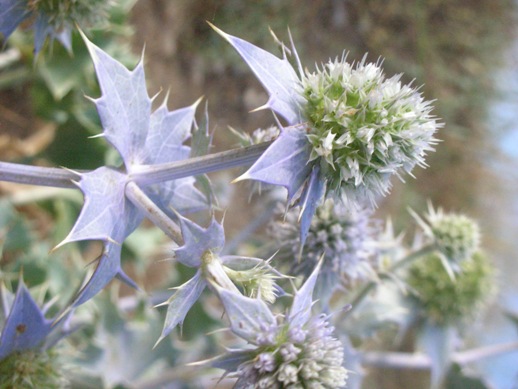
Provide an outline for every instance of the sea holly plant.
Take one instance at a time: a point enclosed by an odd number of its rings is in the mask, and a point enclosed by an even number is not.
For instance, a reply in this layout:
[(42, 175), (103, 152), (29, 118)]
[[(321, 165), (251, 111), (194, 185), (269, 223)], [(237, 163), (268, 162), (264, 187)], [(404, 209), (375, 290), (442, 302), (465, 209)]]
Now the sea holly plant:
[[(477, 350), (460, 351), (440, 332), (429, 332), (420, 341), (427, 355), (409, 353), (370, 355), (372, 333), (396, 324), (401, 335), (411, 325), (417, 311), (437, 327), (451, 320), (464, 319), (482, 310), (493, 287), (491, 265), (480, 253), (479, 228), (471, 218), (432, 209), (423, 218), (413, 213), (423, 232), (411, 243), (391, 230), (386, 239), (379, 230), (372, 207), (379, 196), (388, 194), (392, 177), (411, 173), (415, 165), (425, 166), (424, 156), (437, 143), (433, 135), (441, 125), (432, 114), (432, 106), (412, 84), (403, 85), (400, 75), (388, 77), (381, 70), (381, 61), (349, 63), (346, 55), (311, 71), (303, 69), (293, 43), (290, 48), (282, 45), (282, 59), (214, 27), (240, 54), (265, 87), (270, 97), (264, 107), (274, 112), (275, 125), (242, 138), (244, 146), (210, 154), (211, 135), (207, 110), (198, 116), (199, 100), (186, 107), (170, 111), (166, 99), (155, 110), (146, 86), (143, 60), (131, 71), (83, 36), (95, 69), (102, 96), (91, 99), (98, 111), (103, 137), (118, 156), (119, 166), (101, 166), (92, 171), (30, 166), (0, 161), (0, 180), (51, 187), (81, 189), (85, 202), (72, 228), (56, 249), (74, 241), (102, 241), (103, 249), (90, 278), (55, 320), (47, 319), (20, 281), (16, 297), (2, 293), (5, 319), (0, 340), (0, 369), (7, 365), (9, 372), (22, 354), (39, 355), (69, 331), (65, 325), (71, 313), (90, 312), (103, 327), (91, 328), (70, 343), (89, 357), (70, 360), (81, 369), (81, 361), (91, 360), (89, 375), (101, 363), (105, 369), (97, 378), (107, 387), (124, 384), (148, 388), (183, 385), (191, 368), (203, 368), (186, 384), (216, 383), (208, 366), (220, 368), (236, 388), (359, 388), (363, 372), (358, 366), (425, 367), (432, 371), (432, 386), (437, 387), (446, 381), (447, 369), (488, 355)], [(153, 289), (148, 297), (138, 292), (98, 309), (91, 300), (116, 277), (137, 289), (141, 287), (128, 276), (122, 265), (124, 242), (145, 218), (165, 233), (170, 268), (176, 270), (174, 292), (166, 291), (151, 276), (145, 288)], [(226, 244), (223, 221), (219, 222), (209, 173), (236, 167), (249, 168), (237, 179), (264, 183), (287, 188), (289, 209), (283, 205), (281, 215), (264, 211)], [(0, 29), (6, 39), (22, 19), (62, 10), (67, 19), (47, 19), (47, 29), (36, 37), (40, 41), (48, 36), (64, 41), (77, 20), (76, 13), (86, 2), (2, 1)], [(213, 331), (214, 323), (202, 323), (195, 337), (180, 342), (173, 330), (186, 325), (200, 306), (208, 322), (228, 323), (229, 331), (246, 343), (204, 363), (189, 363), (215, 354), (215, 344), (229, 342), (227, 334)], [(20, 259), (20, 253), (4, 242), (12, 223), (0, 213), (0, 248), (5, 249), (0, 278), (12, 278), (9, 268)], [(55, 378), (54, 371), (41, 369), (38, 358), (26, 362), (45, 377), (23, 380), (28, 388)], [(161, 332), (156, 325), (141, 325), (162, 314), (164, 322)], [(100, 344), (92, 347), (92, 334), (99, 334)], [(9, 386), (4, 375), (0, 375), (0, 388)], [(265, 197), (260, 193), (249, 200), (260, 203)], [(62, 382), (50, 381), (48, 387), (65, 386)], [(126, 366), (135, 366), (135, 372), (125, 373)], [(140, 353), (159, 353), (144, 359)], [(262, 235), (258, 219), (267, 227)], [(149, 314), (149, 307), (165, 305)], [(492, 353), (510, 349), (506, 344)], [(83, 387), (97, 387), (90, 382)]]
[[(164, 104), (151, 114), (151, 100), (147, 93), (142, 62), (131, 72), (122, 65), (85, 38), (85, 42), (90, 50), (103, 96), (94, 101), (97, 107), (104, 130), (102, 135), (120, 153), (124, 166), (123, 171), (109, 167), (101, 167), (91, 172), (79, 173), (77, 184), (84, 194), (85, 204), (73, 229), (61, 244), (81, 240), (101, 240), (105, 242), (102, 256), (98, 260), (98, 265), (92, 277), (78, 295), (74, 305), (80, 305), (97, 293), (115, 276), (134, 286), (133, 282), (125, 275), (120, 265), (120, 252), (123, 241), (140, 223), (144, 216), (143, 212), (129, 200), (126, 194), (132, 171), (142, 164), (151, 164), (175, 161), (187, 158), (191, 149), (182, 143), (188, 138), (193, 123), (196, 104), (186, 108), (169, 112)], [(181, 212), (200, 210), (206, 206), (205, 197), (193, 186), (195, 178), (187, 177), (177, 180), (151, 186), (142, 192), (135, 185), (135, 190), (142, 195), (157, 198), (160, 205), (165, 203)]]
[(293, 43), (291, 50), (298, 68), (293, 68), (287, 57), (288, 49), (283, 46), (283, 59), (279, 58), (239, 38), (230, 35), (214, 27), (238, 52), (247, 63), (269, 93), (269, 100), (262, 108), (268, 108), (286, 120), (287, 126), (282, 127), (281, 134), (263, 155), (239, 180), (250, 179), (287, 187), (289, 202), (297, 199), (300, 205), (301, 243), (305, 241), (317, 204), (324, 195), (331, 195), (352, 205), (369, 203), (373, 204), (378, 196), (387, 194), (391, 185), (390, 180), (393, 175), (401, 177), (402, 173), (410, 174), (415, 165), (425, 166), (424, 155), (432, 149), (436, 141), (433, 136), (440, 125), (431, 113), (432, 107), (414, 87), (400, 83), (401, 74), (387, 79), (378, 63), (367, 63), (365, 58), (355, 65), (348, 64), (345, 53), (341, 59), (329, 62), (313, 73), (303, 68)]
[(247, 341), (252, 346), (241, 349), (234, 349), (210, 362), (212, 366), (224, 369), (226, 373), (237, 377), (236, 388), (278, 388), (301, 387), (340, 388), (345, 387), (348, 371), (343, 366), (344, 349), (341, 343), (333, 335), (334, 328), (329, 324), (329, 317), (325, 315), (311, 315), (313, 300), (312, 296), (321, 263), (320, 263), (299, 290), (295, 293), (291, 308), (287, 314), (276, 317), (264, 302), (258, 299), (252, 299), (215, 285), (229, 319), (231, 332)]

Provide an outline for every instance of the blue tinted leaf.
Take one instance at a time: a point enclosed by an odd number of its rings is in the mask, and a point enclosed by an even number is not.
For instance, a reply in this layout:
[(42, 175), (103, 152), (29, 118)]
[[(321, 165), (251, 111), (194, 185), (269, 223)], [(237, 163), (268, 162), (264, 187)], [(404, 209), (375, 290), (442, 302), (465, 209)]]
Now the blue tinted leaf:
[(143, 218), (139, 211), (125, 196), (125, 187), (127, 183), (127, 176), (113, 169), (103, 167), (81, 175), (79, 186), (85, 197), (84, 205), (78, 218), (71, 232), (60, 245), (69, 242), (83, 240), (102, 240), (104, 244), (104, 251), (91, 278), (78, 294), (74, 301), (73, 306), (78, 306), (91, 298), (108, 284), (113, 278), (117, 277), (131, 286), (136, 287), (135, 283), (125, 275), (121, 267), (121, 245), (126, 238), (140, 223)]
[(190, 148), (181, 144), (189, 138), (195, 114), (196, 108), (199, 102), (187, 107), (173, 111), (168, 111), (165, 101), (151, 116), (150, 127), (145, 143), (146, 157), (144, 162), (148, 164), (165, 163), (185, 159), (189, 156)]
[(103, 134), (106, 138), (120, 153), (129, 171), (131, 165), (144, 163), (144, 147), (150, 124), (151, 108), (151, 101), (147, 92), (142, 61), (131, 71), (85, 38), (84, 38), (95, 66), (96, 73), (102, 93), (101, 97), (95, 100), (103, 128)]
[(222, 264), (236, 271), (242, 271), (251, 269), (257, 266), (267, 266), (267, 268), (272, 269), (273, 272), (277, 273), (274, 268), (267, 264), (265, 260), (259, 258), (238, 256), (231, 255), (227, 255), (221, 257)]
[(310, 174), (312, 166), (308, 163), (310, 155), (310, 144), (303, 130), (299, 128), (284, 128), (279, 136), (253, 165), (249, 170), (239, 177), (235, 181), (247, 179), (257, 180), (268, 184), (279, 185), (286, 187), (288, 191), (288, 197), (290, 201), (308, 178)]
[(239, 38), (227, 34), (211, 24), (214, 29), (233, 46), (249, 66), (268, 92), (270, 97), (265, 107), (269, 108), (285, 118), (289, 124), (297, 124), (301, 122), (300, 105), (302, 101), (302, 87), (299, 78), (290, 63), (286, 58), (281, 59), (264, 50), (253, 45)]
[(301, 207), (300, 222), (300, 235), (301, 247), (304, 246), (311, 224), (312, 219), (315, 213), (318, 204), (324, 193), (325, 187), (325, 181), (320, 174), (320, 169), (318, 165), (313, 167), (310, 178), (301, 196), (300, 203)]
[(228, 372), (232, 372), (237, 370), (238, 366), (245, 362), (253, 359), (256, 354), (256, 350), (231, 350), (227, 352), (227, 353), (215, 358), (210, 361), (210, 365), (215, 368), (222, 369)]
[(288, 319), (291, 326), (295, 327), (304, 325), (309, 320), (311, 313), (311, 309), (313, 301), (312, 296), (322, 263), (321, 259), (318, 264), (300, 289), (296, 293), (294, 297)]
[(70, 233), (60, 245), (69, 242), (84, 240), (95, 240), (112, 241), (122, 244), (123, 240), (138, 226), (143, 218), (135, 206), (125, 197), (125, 187), (127, 183), (127, 175), (110, 168), (102, 167), (90, 172), (82, 174), (79, 186), (84, 195), (85, 201), (79, 217)]
[[(150, 164), (166, 163), (190, 158), (191, 149), (182, 143), (189, 138), (193, 124), (195, 112), (198, 102), (188, 107), (169, 112), (165, 103), (151, 115), (150, 129), (146, 140), (143, 163)], [(194, 187), (195, 178), (187, 177), (182, 179), (166, 182), (153, 186), (146, 191), (150, 198), (167, 213), (171, 205), (180, 213), (196, 212), (207, 207), (207, 199), (201, 192)]]
[(123, 272), (121, 265), (121, 245), (111, 242), (105, 242), (102, 255), (97, 261), (97, 266), (94, 272), (88, 281), (79, 292), (72, 303), (72, 307), (76, 307), (84, 303), (93, 297), (99, 292), (115, 277), (132, 287), (138, 290), (138, 286)]
[(167, 300), (167, 302), (161, 305), (168, 305), (167, 313), (162, 333), (157, 343), (163, 339), (179, 324), (183, 323), (185, 317), (190, 309), (198, 299), (206, 286), (206, 282), (203, 278), (200, 269), (192, 279), (177, 288), (176, 292)]
[(207, 251), (217, 254), (222, 250), (225, 242), (223, 227), (213, 218), (210, 225), (206, 228), (201, 227), (188, 219), (178, 215), (179, 216), (182, 233), (184, 240), (184, 245), (175, 250), (175, 258), (184, 265), (192, 267), (197, 267), (201, 265), (201, 256)]
[(2, 33), (4, 41), (8, 39), (11, 34), (22, 21), (28, 17), (30, 13), (27, 9), (27, 1), (21, 0), (0, 0), (0, 33)]
[[(121, 64), (92, 43), (83, 34), (83, 37), (92, 57), (102, 94), (95, 102), (103, 125), (103, 134), (112, 145), (119, 151), (125, 164), (126, 172), (103, 167), (81, 175), (79, 186), (85, 196), (85, 202), (78, 219), (72, 230), (62, 243), (81, 240), (103, 240), (105, 244), (104, 251), (91, 278), (77, 296), (73, 306), (79, 305), (88, 300), (116, 277), (132, 286), (137, 286), (121, 269), (121, 245), (140, 223), (144, 216), (142, 208), (138, 208), (127, 198), (125, 190), (131, 179), (131, 170), (141, 164), (165, 163), (189, 158), (190, 148), (182, 144), (190, 135), (197, 103), (185, 108), (169, 112), (165, 102), (151, 115), (151, 100), (147, 93), (142, 62), (131, 72)], [(205, 198), (194, 186), (195, 178), (188, 177), (183, 179), (155, 185), (142, 189), (164, 212), (171, 214), (171, 207), (180, 212), (196, 211), (205, 208), (207, 203)]]
[(265, 328), (269, 328), (276, 325), (276, 321), (274, 316), (264, 301), (259, 299), (249, 298), (238, 293), (217, 287), (217, 290), (230, 322), (232, 332), (244, 339), (252, 343), (256, 343), (257, 335), (264, 331)]
[(12, 353), (16, 351), (22, 351), (32, 349), (36, 349), (42, 346), (47, 336), (51, 332), (53, 321), (45, 318), (43, 313), (34, 300), (21, 280), (16, 295), (0, 337), (0, 360)]
[(172, 207), (178, 212), (182, 214), (196, 212), (207, 208), (207, 198), (199, 190), (194, 187), (196, 180), (192, 177), (187, 177), (167, 182), (166, 182), (143, 189), (149, 197), (167, 214), (171, 216), (174, 214), (171, 210)]

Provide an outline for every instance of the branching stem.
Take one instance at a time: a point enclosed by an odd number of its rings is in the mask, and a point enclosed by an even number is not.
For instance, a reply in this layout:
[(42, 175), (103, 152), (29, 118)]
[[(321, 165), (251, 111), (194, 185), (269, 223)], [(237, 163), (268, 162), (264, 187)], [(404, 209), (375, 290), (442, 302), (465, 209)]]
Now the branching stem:
[(150, 220), (170, 237), (175, 242), (179, 245), (183, 245), (183, 238), (179, 226), (152, 201), (136, 183), (130, 181), (126, 186), (125, 193), (129, 200), (147, 216)]
[[(163, 164), (135, 166), (129, 175), (131, 180), (141, 186), (145, 186), (173, 180), (190, 176), (194, 176), (241, 166), (247, 166), (253, 164), (263, 153), (272, 142), (267, 142), (259, 144), (211, 154)], [(77, 188), (73, 181), (80, 179), (79, 174), (89, 172), (84, 170), (75, 172), (70, 170), (59, 168), (42, 167), (4, 162), (0, 162), (0, 181), (6, 181), (34, 185), (67, 188)]]
[(133, 169), (130, 175), (131, 179), (140, 185), (145, 186), (190, 176), (194, 176), (241, 166), (245, 166), (253, 164), (264, 152), (272, 142), (266, 142), (260, 144), (211, 154), (204, 156), (191, 158), (184, 160), (163, 164), (138, 166)]

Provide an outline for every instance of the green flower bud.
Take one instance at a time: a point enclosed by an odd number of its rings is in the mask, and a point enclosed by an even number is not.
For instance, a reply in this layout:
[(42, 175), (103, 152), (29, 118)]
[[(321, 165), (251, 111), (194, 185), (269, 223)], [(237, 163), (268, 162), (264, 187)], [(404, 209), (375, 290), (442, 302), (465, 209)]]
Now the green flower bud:
[(433, 241), (440, 253), (444, 255), (450, 263), (457, 264), (464, 260), (472, 257), (474, 253), (479, 250), (480, 242), (480, 233), (478, 224), (472, 219), (462, 214), (446, 213), (440, 208), (435, 211), (430, 203), (429, 205), (429, 212), (425, 217), (428, 223), (422, 220), (417, 214), (413, 213), (414, 217), (424, 230), (425, 234)]
[(277, 275), (273, 274), (271, 268), (265, 264), (260, 264), (248, 269), (234, 270), (225, 266), (224, 271), (232, 281), (242, 288), (244, 294), (249, 297), (261, 299), (269, 303), (275, 302), (277, 295), (277, 288), (275, 283), (276, 279), (281, 278)]
[(453, 280), (444, 267), (440, 258), (436, 253), (422, 259), (410, 267), (407, 278), (407, 283), (412, 293), (412, 297), (427, 317), (439, 324), (449, 324), (472, 318), (480, 311), (491, 296), (494, 289), (494, 272), (491, 263), (484, 254), (477, 252), (469, 259), (462, 262)]

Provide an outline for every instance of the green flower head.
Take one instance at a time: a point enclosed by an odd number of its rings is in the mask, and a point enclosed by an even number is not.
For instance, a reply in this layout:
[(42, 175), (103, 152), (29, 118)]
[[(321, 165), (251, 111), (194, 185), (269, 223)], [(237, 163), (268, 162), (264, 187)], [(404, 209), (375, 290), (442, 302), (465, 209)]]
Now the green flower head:
[(308, 121), (307, 136), (312, 146), (311, 153), (311, 160), (318, 160), (327, 178), (328, 191), (342, 192), (348, 198), (368, 198), (372, 203), (377, 195), (386, 195), (390, 187), (389, 179), (393, 174), (400, 176), (403, 171), (410, 174), (415, 164), (425, 167), (424, 156), (427, 151), (433, 150), (432, 145), (437, 142), (432, 136), (440, 125), (431, 114), (432, 107), (430, 102), (425, 100), (415, 87), (401, 84), (401, 74), (387, 79), (379, 63), (366, 63), (366, 57), (356, 65), (348, 63), (345, 55), (339, 60), (331, 61), (313, 73), (306, 72), (302, 79), (304, 102), (302, 107), (304, 119)]
[(427, 222), (422, 219), (415, 213), (411, 211), (413, 216), (423, 229), (425, 234), (432, 240), (438, 250), (447, 260), (451, 265), (457, 265), (465, 259), (469, 259), (479, 250), (480, 244), (480, 233), (478, 224), (472, 219), (462, 214), (450, 213), (446, 213), (439, 207), (436, 211), (429, 202), (429, 210), (427, 215), (425, 215)]
[(484, 254), (477, 252), (470, 259), (463, 261), (460, 265), (460, 271), (455, 274), (456, 278), (452, 279), (444, 267), (438, 255), (433, 254), (414, 264), (409, 270), (407, 282), (412, 292), (411, 296), (427, 317), (437, 323), (442, 324), (454, 323), (472, 318), (480, 311), (491, 296), (494, 289), (494, 273), (491, 263)]

